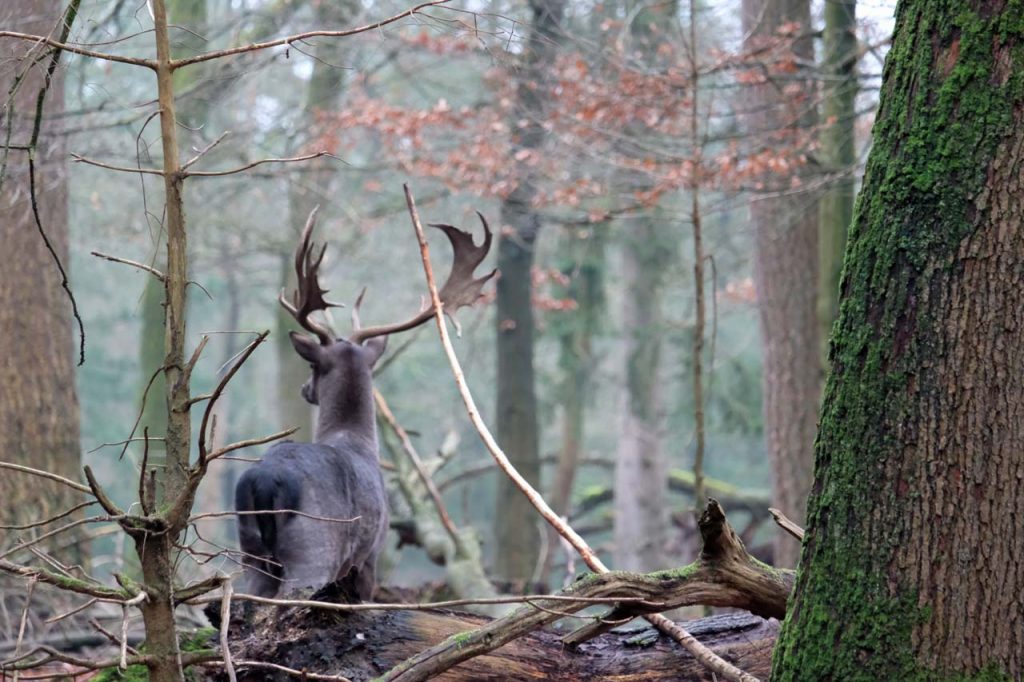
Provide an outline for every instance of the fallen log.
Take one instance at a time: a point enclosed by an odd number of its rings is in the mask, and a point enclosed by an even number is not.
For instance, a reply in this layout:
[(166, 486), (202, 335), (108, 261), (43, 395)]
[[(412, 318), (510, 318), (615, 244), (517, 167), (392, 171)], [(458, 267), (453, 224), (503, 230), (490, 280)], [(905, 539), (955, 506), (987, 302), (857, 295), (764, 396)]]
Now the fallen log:
[[(268, 661), (310, 673), (340, 675), (352, 680), (524, 680), (545, 679), (574, 680), (612, 678), (619, 680), (712, 679), (710, 674), (684, 650), (668, 639), (610, 630), (638, 616), (696, 604), (744, 608), (753, 614), (719, 616), (686, 624), (687, 629), (732, 664), (762, 679), (767, 677), (778, 622), (761, 618), (782, 618), (793, 583), (793, 571), (775, 569), (750, 558), (717, 502), (711, 499), (699, 523), (703, 546), (700, 557), (687, 567), (648, 574), (617, 572), (585, 575), (560, 593), (558, 599), (540, 597), (498, 620), (447, 611), (372, 611), (370, 605), (331, 605), (331, 611), (303, 606), (246, 606), (246, 616), (231, 625), (230, 640), (240, 679), (285, 679), (284, 674), (261, 668), (247, 668), (243, 661)], [(633, 599), (596, 615), (592, 603), (565, 600), (576, 598)], [(560, 620), (565, 631), (579, 623), (586, 623), (570, 634), (541, 630)]]
[[(333, 614), (297, 609), (264, 619), (242, 639), (232, 633), (232, 650), (239, 682), (295, 680), (294, 676), (261, 667), (248, 667), (245, 660), (267, 661), (309, 673), (340, 675), (355, 682), (375, 679), (411, 657), (445, 640), (458, 641), (465, 633), (488, 623), (487, 618), (463, 613), (433, 611)], [(563, 645), (558, 632), (534, 631), (487, 654), (471, 658), (429, 679), (450, 682), (542, 680), (583, 681), (606, 679), (628, 682), (667, 680), (713, 680), (711, 673), (676, 643), (651, 628), (635, 628), (629, 631), (605, 633), (574, 650)], [(722, 615), (685, 623), (686, 629), (730, 662), (762, 679), (767, 679), (779, 622), (739, 613)]]

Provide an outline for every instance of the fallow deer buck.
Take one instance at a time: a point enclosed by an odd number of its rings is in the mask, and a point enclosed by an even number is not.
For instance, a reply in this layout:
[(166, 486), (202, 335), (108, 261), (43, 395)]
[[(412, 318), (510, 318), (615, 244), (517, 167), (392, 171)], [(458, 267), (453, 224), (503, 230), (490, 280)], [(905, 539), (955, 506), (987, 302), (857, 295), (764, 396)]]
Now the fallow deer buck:
[[(357, 302), (352, 316), (354, 331), (348, 338), (335, 338), (330, 329), (310, 316), (335, 305), (326, 301), (317, 274), (327, 246), (317, 252), (311, 239), (316, 217), (315, 208), (307, 222), (294, 258), (299, 283), (290, 303), (281, 295), (280, 303), (315, 339), (293, 332), (289, 335), (296, 352), (311, 365), (312, 375), (300, 390), (305, 401), (320, 407), (314, 443), (281, 442), (270, 448), (261, 461), (243, 473), (236, 487), (236, 511), (276, 513), (238, 514), (238, 531), (245, 569), (245, 592), (270, 597), (304, 588), (318, 588), (355, 572), (352, 578), (358, 598), (369, 601), (374, 591), (376, 563), (385, 541), (389, 517), (385, 487), (381, 473), (372, 384), (372, 368), (386, 347), (387, 335), (413, 328), (431, 319), (435, 312), (430, 305), (405, 322), (360, 329)], [(455, 251), (451, 271), (440, 293), (443, 309), (449, 314), (476, 301), (495, 271), (475, 279), (474, 271), (487, 254), (493, 237), (485, 219), (480, 215), (486, 238), (478, 247), (470, 234), (448, 225), (433, 225), (445, 233)], [(348, 524), (337, 520), (356, 519)]]

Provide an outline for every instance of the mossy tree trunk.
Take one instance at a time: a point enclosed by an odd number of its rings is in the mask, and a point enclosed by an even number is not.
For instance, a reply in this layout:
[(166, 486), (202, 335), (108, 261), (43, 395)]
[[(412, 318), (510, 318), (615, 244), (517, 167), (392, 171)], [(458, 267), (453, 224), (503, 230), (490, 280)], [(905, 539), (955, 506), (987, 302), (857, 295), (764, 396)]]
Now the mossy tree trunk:
[(777, 652), (774, 680), (918, 680), (987, 675), (984, 679), (1019, 679), (1024, 672), (1021, 620), (1024, 609), (1024, 451), (1024, 346), (1021, 335), (1024, 318), (1024, 2), (925, 0), (899, 4), (892, 48), (887, 59), (872, 149), (847, 248), (841, 300), (816, 452), (816, 469), (800, 576)]
[[(7, 461), (53, 472), (78, 481), (80, 474), (79, 411), (75, 388), (76, 333), (71, 330), (71, 307), (61, 285), (61, 276), (37, 228), (30, 199), (27, 152), (10, 149), (0, 196), (0, 384), (0, 457)], [(64, 105), (62, 68), (57, 69), (47, 95), (35, 161), (36, 194), (40, 223), (65, 267), (69, 265), (66, 150), (63, 137), (52, 130)], [(5, 101), (17, 75), (28, 69), (10, 109), (0, 113), (5, 138), (7, 124), (11, 124), (11, 144), (27, 144), (31, 138), (36, 106), (48, 59), (26, 68), (43, 50), (21, 41), (4, 41), (0, 53), (0, 87)], [(81, 501), (81, 496), (65, 486), (41, 478), (4, 472), (0, 477), (0, 523), (22, 524), (54, 515)], [(0, 26), (23, 33), (49, 35), (56, 25), (59, 38), (62, 5), (38, 0), (5, 0), (0, 6)], [(76, 563), (81, 556), (76, 552), (59, 556)]]
[(855, 176), (857, 162), (855, 142), (858, 43), (856, 31), (856, 0), (835, 0), (825, 3), (824, 12), (825, 25), (823, 35), (824, 50), (822, 70), (825, 78), (822, 105), (824, 124), (821, 140), (820, 156), (826, 166), (825, 170), (837, 176), (823, 193), (820, 201), (818, 314), (819, 326), (819, 339), (826, 359), (829, 336), (838, 311), (839, 285), (847, 234), (853, 215)]
[[(497, 437), (512, 463), (535, 488), (540, 486), (539, 438), (534, 375), (534, 347), (535, 325), (532, 304), (532, 272), (535, 246), (542, 220), (533, 203), (538, 187), (528, 162), (521, 165), (517, 186), (502, 203), (497, 265), (501, 272), (496, 291), (496, 425)], [(540, 154), (546, 134), (543, 125), (546, 107), (544, 83), (561, 35), (559, 29), (564, 11), (564, 0), (530, 0), (531, 24), (517, 89), (512, 131), (514, 148), (534, 154)], [(524, 586), (536, 570), (540, 544), (537, 513), (522, 492), (507, 477), (499, 477), (496, 496), (494, 573), (496, 577)]]
[[(769, 193), (751, 202), (750, 211), (756, 242), (754, 274), (758, 298), (763, 345), (763, 403), (766, 446), (771, 467), (774, 505), (801, 524), (812, 477), (812, 451), (820, 393), (821, 365), (817, 318), (818, 226), (817, 198), (811, 193), (792, 194), (772, 176), (763, 180)], [(770, 74), (765, 83), (749, 87), (747, 97), (749, 135), (768, 145), (793, 138), (793, 133), (814, 123), (813, 104), (809, 95), (801, 104)], [(742, 13), (746, 47), (755, 48), (764, 41), (778, 39), (786, 24), (797, 23), (801, 34), (809, 34), (810, 12), (808, 0), (744, 0)], [(794, 566), (799, 558), (799, 546), (779, 530), (774, 546), (775, 565), (786, 567)], [(793, 55), (809, 64), (813, 59), (813, 47), (809, 38), (802, 38), (793, 43)]]

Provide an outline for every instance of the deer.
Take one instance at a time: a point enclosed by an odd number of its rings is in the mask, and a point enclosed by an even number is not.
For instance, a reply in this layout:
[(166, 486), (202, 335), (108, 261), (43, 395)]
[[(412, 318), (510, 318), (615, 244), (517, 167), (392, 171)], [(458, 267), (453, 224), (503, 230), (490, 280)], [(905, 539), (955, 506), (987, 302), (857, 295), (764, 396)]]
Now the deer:
[[(322, 587), (345, 578), (361, 602), (372, 599), (376, 583), (376, 562), (384, 546), (389, 524), (387, 495), (381, 470), (373, 388), (373, 368), (386, 349), (388, 336), (417, 327), (435, 316), (434, 305), (422, 304), (419, 313), (402, 322), (362, 328), (358, 319), (365, 288), (352, 311), (353, 332), (346, 338), (337, 337), (328, 326), (311, 316), (340, 305), (327, 301), (318, 274), (328, 244), (318, 249), (312, 238), (317, 212), (315, 208), (309, 215), (294, 254), (297, 286), (289, 302), (282, 291), (278, 302), (313, 337), (292, 331), (289, 336), (296, 353), (311, 366), (311, 376), (300, 389), (302, 398), (319, 408), (313, 442), (280, 441), (268, 449), (262, 459), (239, 477), (235, 492), (238, 533), (243, 565), (244, 591), (255, 596), (268, 597)], [(482, 295), (482, 288), (498, 271), (478, 277), (473, 273), (489, 252), (493, 235), (484, 217), (478, 213), (485, 235), (479, 247), (471, 234), (449, 225), (433, 224), (447, 235), (454, 255), (449, 275), (439, 293), (443, 311), (450, 316), (461, 307), (475, 303)]]

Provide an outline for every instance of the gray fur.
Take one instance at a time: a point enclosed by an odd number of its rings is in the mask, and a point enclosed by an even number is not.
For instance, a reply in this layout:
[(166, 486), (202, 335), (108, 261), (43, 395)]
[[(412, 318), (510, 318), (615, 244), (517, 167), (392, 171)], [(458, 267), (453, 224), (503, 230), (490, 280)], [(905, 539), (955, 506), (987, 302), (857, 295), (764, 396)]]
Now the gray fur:
[(270, 597), (300, 589), (319, 588), (352, 572), (357, 595), (364, 600), (371, 600), (375, 584), (376, 561), (384, 545), (389, 521), (387, 498), (381, 472), (372, 390), (372, 366), (383, 352), (387, 337), (374, 338), (359, 346), (343, 339), (326, 346), (294, 333), (290, 336), (297, 352), (312, 365), (312, 375), (301, 391), (304, 399), (320, 406), (315, 443), (280, 442), (269, 449), (262, 460), (244, 473), (236, 487), (237, 511), (295, 510), (311, 516), (333, 519), (358, 519), (350, 523), (319, 520), (295, 514), (239, 515), (238, 524), (240, 546), (245, 555), (245, 593)]

